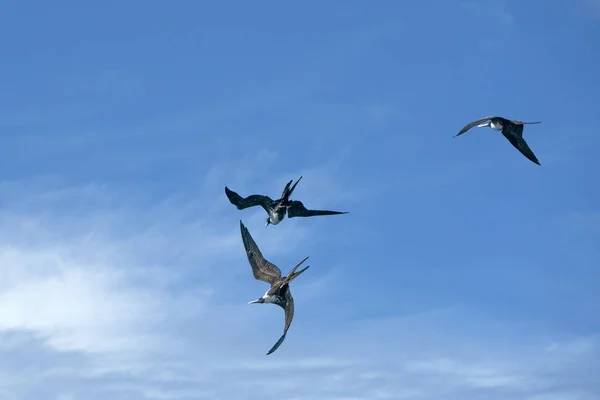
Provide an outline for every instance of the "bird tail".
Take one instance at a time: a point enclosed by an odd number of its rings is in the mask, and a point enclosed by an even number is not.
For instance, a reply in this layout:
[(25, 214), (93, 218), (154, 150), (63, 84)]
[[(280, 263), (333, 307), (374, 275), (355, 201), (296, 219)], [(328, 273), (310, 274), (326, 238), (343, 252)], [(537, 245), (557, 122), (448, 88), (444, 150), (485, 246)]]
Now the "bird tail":
[(293, 180), (289, 181), (283, 191), (281, 198), (284, 202), (288, 202), (291, 195), (299, 181), (302, 179), (302, 175), (294, 184), (290, 189), (291, 182), (292, 184)]
[(293, 268), (290, 271), (284, 279), (284, 284), (288, 284), (309, 268), (311, 266), (307, 266), (301, 270), (297, 272), (295, 271), (309, 258), (308, 256), (300, 262)]

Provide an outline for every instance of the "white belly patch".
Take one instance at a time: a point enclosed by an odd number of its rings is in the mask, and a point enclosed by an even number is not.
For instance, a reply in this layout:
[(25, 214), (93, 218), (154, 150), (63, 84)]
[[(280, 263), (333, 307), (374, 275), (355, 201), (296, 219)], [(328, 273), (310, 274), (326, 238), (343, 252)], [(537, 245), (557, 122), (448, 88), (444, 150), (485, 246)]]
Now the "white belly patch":
[(278, 213), (271, 213), (270, 218), (270, 220), (273, 225), (277, 225), (281, 220), (280, 220), (278, 215), (276, 214)]
[(494, 130), (501, 131), (503, 127), (501, 123), (498, 122), (498, 123), (492, 121), (490, 125), (490, 127)]

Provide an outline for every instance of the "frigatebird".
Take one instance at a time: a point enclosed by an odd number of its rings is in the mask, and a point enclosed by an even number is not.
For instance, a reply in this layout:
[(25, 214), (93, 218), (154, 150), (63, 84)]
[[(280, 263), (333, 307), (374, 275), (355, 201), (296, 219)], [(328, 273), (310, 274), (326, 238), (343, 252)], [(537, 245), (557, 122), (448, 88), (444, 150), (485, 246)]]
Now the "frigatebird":
[(302, 175), (291, 187), (293, 180), (290, 180), (286, 185), (280, 198), (275, 200), (265, 195), (254, 194), (244, 198), (237, 193), (231, 190), (226, 185), (225, 192), (230, 202), (237, 207), (238, 211), (250, 207), (257, 206), (261, 206), (269, 215), (266, 221), (266, 227), (270, 224), (277, 225), (284, 219), (287, 211), (287, 218), (329, 215), (346, 214), (346, 212), (323, 210), (310, 210), (305, 207), (301, 201), (293, 200), (289, 200), (298, 182), (302, 179)]
[(463, 127), (459, 133), (454, 136), (455, 137), (461, 135), (474, 127), (489, 127), (494, 130), (502, 132), (506, 139), (527, 158), (531, 161), (539, 165), (541, 165), (536, 157), (524, 139), (523, 134), (524, 124), (540, 124), (541, 122), (524, 122), (517, 120), (509, 120), (502, 117), (494, 116), (489, 116), (484, 118), (471, 122)]
[(264, 295), (256, 300), (249, 302), (249, 304), (264, 303), (276, 304), (285, 310), (285, 321), (283, 334), (266, 355), (269, 355), (276, 351), (283, 342), (292, 321), (294, 314), (294, 301), (289, 287), (289, 283), (309, 268), (309, 265), (297, 272), (296, 271), (309, 257), (305, 258), (293, 268), (290, 271), (286, 276), (282, 277), (280, 269), (275, 265), (264, 258), (260, 250), (250, 234), (240, 219), (240, 226), (242, 239), (249, 262), (251, 266), (254, 278), (269, 283), (271, 286)]

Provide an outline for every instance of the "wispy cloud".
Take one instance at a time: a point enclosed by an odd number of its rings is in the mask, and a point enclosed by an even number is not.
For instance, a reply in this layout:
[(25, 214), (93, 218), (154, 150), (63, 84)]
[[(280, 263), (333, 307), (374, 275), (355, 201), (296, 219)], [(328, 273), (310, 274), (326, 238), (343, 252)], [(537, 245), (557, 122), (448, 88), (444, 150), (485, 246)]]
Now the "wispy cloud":
[(487, 0), (483, 1), (463, 0), (459, 3), (465, 8), (474, 13), (478, 14), (479, 17), (488, 20), (495, 20), (506, 25), (510, 25), (514, 23), (516, 18), (509, 10), (506, 0)]
[[(263, 227), (264, 210), (250, 210), (243, 214), (233, 210), (223, 193), (223, 182), (246, 183), (238, 178), (257, 180), (277, 157), (273, 152), (261, 152), (251, 160), (256, 163), (254, 171), (240, 168), (246, 160), (239, 160), (237, 167), (217, 166), (209, 170), (199, 193), (188, 198), (174, 197), (156, 201), (143, 208), (131, 206), (134, 192), (102, 185), (62, 186), (60, 181), (37, 179), (2, 184), (1, 191), (6, 194), (0, 229), (0, 334), (11, 358), (17, 357), (31, 341), (45, 348), (57, 361), (57, 374), (66, 376), (75, 371), (62, 369), (59, 354), (82, 354), (101, 367), (102, 374), (122, 373), (140, 366), (156, 363), (149, 355), (159, 353), (158, 360), (184, 354), (195, 341), (184, 332), (191, 329), (190, 335), (209, 343), (218, 337), (225, 341), (229, 335), (217, 333), (237, 325), (247, 317), (232, 312), (231, 299), (222, 303), (223, 296), (214, 292), (223, 287), (228, 292), (239, 284), (226, 281), (241, 275), (246, 282), (251, 276), (241, 245), (238, 222), (241, 217), (248, 224)], [(278, 227), (278, 235), (267, 235), (264, 229), (252, 229), (261, 246), (274, 262), (293, 251), (306, 235), (306, 229), (290, 225)], [(88, 367), (76, 372), (85, 377), (96, 369)], [(229, 268), (232, 262), (240, 263), (241, 267)], [(207, 351), (212, 347), (200, 346)]]
[(0, 259), (3, 266), (3, 289), (0, 297), (1, 329), (19, 329), (33, 332), (47, 340), (48, 344), (58, 350), (81, 350), (89, 352), (104, 351), (121, 351), (143, 346), (143, 337), (137, 337), (134, 325), (141, 324), (152, 315), (154, 298), (142, 290), (123, 286), (118, 272), (113, 269), (115, 264), (104, 266), (94, 260), (95, 256), (74, 260), (67, 254), (71, 251), (63, 245), (63, 249), (54, 249), (38, 251), (27, 249), (3, 249)]
[[(399, 2), (381, 7), (321, 6), (319, 14), (289, 9), (298, 21), (275, 18), (282, 10), (259, 10), (264, 24), (249, 14), (229, 27), (212, 19), (184, 24), (179, 14), (176, 25), (149, 26), (147, 33), (126, 17), (98, 36), (78, 29), (77, 46), (69, 45), (70, 31), (37, 24), (62, 50), (45, 59), (44, 74), (34, 82), (30, 72), (7, 64), (10, 103), (0, 115), (0, 126), (8, 129), (1, 147), (0, 208), (0, 400), (191, 399), (259, 399), (283, 397), (293, 400), (408, 399), (589, 400), (598, 398), (599, 350), (592, 275), (575, 274), (574, 258), (591, 264), (580, 243), (561, 254), (545, 251), (576, 231), (591, 241), (596, 237), (595, 210), (589, 209), (567, 221), (579, 229), (557, 229), (536, 237), (526, 234), (546, 227), (527, 200), (508, 210), (516, 222), (498, 220), (513, 195), (520, 200), (524, 194), (484, 165), (486, 151), (474, 151), (457, 163), (445, 122), (462, 112), (474, 89), (466, 89), (476, 71), (481, 78), (523, 72), (523, 57), (497, 65), (495, 53), (487, 50), (502, 39), (511, 48), (523, 41), (512, 28), (517, 20), (505, 0), (463, 1), (459, 7), (440, 2), (437, 17), (423, 3)], [(284, 345), (273, 355), (264, 355), (282, 333), (285, 315), (278, 306), (246, 304), (266, 291), (266, 283), (254, 280), (240, 239), (239, 219), (247, 225), (266, 257), (286, 271), (307, 255), (312, 268), (292, 285), (297, 313)], [(350, 211), (347, 216), (288, 220), (275, 227), (264, 228), (265, 212), (259, 208), (236, 210), (224, 195), (225, 184), (242, 195), (258, 193), (278, 196), (288, 180), (304, 176), (294, 195), (308, 207)], [(31, 53), (50, 54), (26, 36), (10, 33), (13, 56), (29, 66)], [(471, 55), (476, 43), (484, 43), (489, 62), (458, 71), (456, 55)], [(558, 72), (573, 91), (588, 92), (572, 78), (573, 67), (559, 59), (539, 70)], [(485, 99), (511, 103), (512, 92), (483, 90), (481, 107), (492, 106)], [(553, 215), (565, 215), (560, 204), (574, 204), (573, 199), (547, 192)], [(526, 268), (529, 261), (544, 264), (538, 257), (564, 257), (568, 270), (553, 265)], [(536, 93), (535, 79), (524, 79), (524, 92)], [(82, 17), (59, 10), (61, 17), (80, 23)], [(532, 178), (513, 173), (511, 183)], [(96, 14), (83, 25), (105, 20)], [(163, 7), (153, 15), (166, 21)], [(583, 114), (588, 99), (575, 107)], [(497, 246), (511, 237), (512, 246)], [(582, 120), (572, 112), (567, 120)], [(571, 179), (568, 188), (580, 189)]]
[[(269, 358), (263, 355), (278, 337), (284, 324), (282, 310), (269, 306), (248, 306), (246, 302), (265, 292), (265, 284), (252, 279), (239, 236), (239, 218), (244, 220), (266, 256), (284, 270), (309, 254), (318, 242), (332, 240), (317, 229), (320, 223), (285, 223), (268, 232), (263, 223), (265, 216), (263, 209), (235, 210), (223, 194), (224, 183), (246, 195), (255, 192), (279, 194), (286, 181), (305, 175), (296, 195), (309, 206), (332, 208), (354, 204), (367, 195), (365, 187), (354, 187), (352, 177), (341, 172), (352, 153), (343, 149), (318, 166), (298, 170), (284, 169), (265, 180), (265, 173), (282, 162), (278, 152), (266, 150), (207, 168), (193, 191), (173, 193), (150, 199), (144, 188), (92, 183), (69, 185), (60, 179), (44, 177), (1, 183), (2, 205), (0, 234), (0, 358), (12, 361), (0, 364), (0, 398), (13, 399), (62, 398), (67, 399), (198, 399), (288, 397), (295, 399), (460, 399), (484, 396), (491, 399), (569, 398), (586, 400), (599, 391), (590, 375), (599, 368), (596, 337), (548, 338), (531, 337), (527, 345), (511, 334), (512, 326), (498, 324), (487, 330), (506, 338), (472, 334), (464, 320), (476, 320), (479, 327), (489, 322), (459, 307), (400, 316), (336, 319), (336, 314), (349, 315), (354, 304), (342, 253), (337, 265), (316, 267), (293, 287), (297, 308), (295, 321), (284, 346)], [(337, 305), (325, 307), (322, 299), (333, 301)]]
[[(266, 306), (253, 308), (233, 299), (251, 294), (260, 283), (251, 284), (237, 229), (224, 228), (222, 236), (212, 237), (221, 220), (219, 212), (194, 223), (180, 219), (186, 204), (169, 202), (151, 208), (157, 219), (149, 226), (142, 210), (121, 212), (109, 219), (127, 225), (135, 223), (138, 229), (126, 234), (115, 231), (120, 225), (103, 225), (94, 235), (78, 237), (84, 227), (61, 224), (59, 215), (23, 225), (18, 214), (3, 221), (0, 261), (3, 267), (0, 289), (0, 355), (14, 363), (1, 365), (0, 372), (6, 399), (34, 399), (42, 393), (51, 398), (124, 398), (175, 399), (260, 398), (292, 394), (293, 399), (348, 399), (352, 398), (397, 399), (462, 398), (484, 392), (488, 398), (530, 399), (562, 391), (583, 400), (590, 391), (580, 387), (571, 372), (573, 363), (592, 362), (597, 353), (596, 338), (557, 341), (533, 348), (514, 343), (497, 349), (493, 342), (442, 336), (436, 322), (442, 314), (436, 313), (398, 319), (355, 321), (336, 327), (310, 327), (306, 316), (319, 304), (317, 295), (299, 296), (298, 318), (284, 351), (268, 358), (259, 350), (275, 340), (284, 322), (281, 310)], [(272, 235), (262, 235), (254, 228), (271, 259), (297, 257), (297, 248), (280, 253)], [(9, 238), (14, 226), (44, 240), (40, 246)], [(310, 288), (312, 284), (307, 280), (297, 284), (298, 292), (325, 291), (327, 286)], [(55, 191), (64, 200), (81, 195), (73, 188)], [(163, 251), (173, 256), (172, 260), (151, 257)], [(238, 275), (244, 284), (240, 286), (232, 277)], [(55, 196), (39, 196), (47, 202)], [(233, 295), (239, 287), (245, 294)], [(230, 224), (237, 228), (237, 217)]]

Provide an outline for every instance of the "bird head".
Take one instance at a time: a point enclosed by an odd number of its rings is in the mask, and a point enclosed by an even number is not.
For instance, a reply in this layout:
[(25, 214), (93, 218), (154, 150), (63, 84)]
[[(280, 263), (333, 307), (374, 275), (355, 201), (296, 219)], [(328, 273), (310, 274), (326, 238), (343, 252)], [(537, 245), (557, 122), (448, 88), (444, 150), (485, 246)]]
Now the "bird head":
[(266, 227), (270, 224), (271, 224), (270, 218), (271, 217), (267, 218), (265, 227)]

